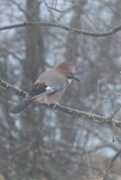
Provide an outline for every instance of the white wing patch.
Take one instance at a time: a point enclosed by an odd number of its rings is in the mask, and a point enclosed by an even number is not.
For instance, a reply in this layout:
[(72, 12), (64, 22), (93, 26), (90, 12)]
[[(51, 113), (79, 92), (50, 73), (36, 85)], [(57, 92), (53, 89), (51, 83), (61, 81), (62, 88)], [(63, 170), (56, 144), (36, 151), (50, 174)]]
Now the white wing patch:
[(52, 89), (54, 88), (49, 86), (47, 87), (46, 88), (47, 91)]

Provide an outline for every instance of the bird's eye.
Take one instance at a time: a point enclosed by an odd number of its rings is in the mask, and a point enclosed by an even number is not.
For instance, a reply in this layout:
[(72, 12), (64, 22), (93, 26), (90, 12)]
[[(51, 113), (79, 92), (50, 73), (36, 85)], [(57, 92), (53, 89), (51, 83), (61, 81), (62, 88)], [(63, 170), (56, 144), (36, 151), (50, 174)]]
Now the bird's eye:
[(68, 74), (68, 79), (73, 79), (75, 75), (75, 73), (71, 72)]

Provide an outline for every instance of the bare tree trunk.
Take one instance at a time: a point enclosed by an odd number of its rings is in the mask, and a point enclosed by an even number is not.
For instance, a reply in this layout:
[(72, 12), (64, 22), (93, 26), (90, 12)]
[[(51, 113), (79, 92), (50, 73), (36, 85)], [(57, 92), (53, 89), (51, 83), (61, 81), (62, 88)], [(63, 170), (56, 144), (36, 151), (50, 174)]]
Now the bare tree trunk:
[[(26, 50), (25, 55), (25, 59), (23, 62), (22, 67), (23, 65), (22, 82), (22, 87), (27, 90), (31, 87), (33, 83), (36, 79), (39, 74), (38, 72), (44, 69), (45, 66), (44, 61), (44, 53), (43, 36), (42, 32), (40, 28), (41, 27), (33, 27), (35, 28), (30, 27), (26, 27), (25, 32), (25, 48)], [(26, 133), (31, 132), (32, 129), (33, 131), (33, 127), (34, 125), (36, 129), (37, 123), (33, 124), (34, 120), (36, 122), (41, 120), (42, 121), (44, 115), (42, 109), (41, 111), (41, 107), (39, 107), (40, 111), (36, 112), (34, 108), (36, 106), (31, 105), (21, 114), (24, 114), (24, 116), (22, 116), (23, 128), (23, 134), (24, 132), (26, 136)], [(32, 22), (39, 21), (39, 3), (37, 0), (35, 1), (31, 0), (27, 0), (26, 3), (26, 17), (27, 21)]]

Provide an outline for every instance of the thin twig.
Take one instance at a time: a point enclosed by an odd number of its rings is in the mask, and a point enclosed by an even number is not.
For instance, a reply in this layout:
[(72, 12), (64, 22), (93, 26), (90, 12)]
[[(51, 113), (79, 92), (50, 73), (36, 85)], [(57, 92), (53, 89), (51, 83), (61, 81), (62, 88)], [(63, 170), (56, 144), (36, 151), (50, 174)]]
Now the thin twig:
[(46, 1), (47, 0), (44, 0), (44, 3), (49, 13), (54, 21), (54, 22), (58, 24), (59, 23), (57, 18), (53, 13), (52, 9), (49, 7)]
[(51, 7), (52, 6), (48, 6), (49, 8), (55, 11), (60, 13), (64, 13), (70, 10), (80, 2), (82, 0), (78, 0), (78, 1), (74, 3), (69, 7), (68, 6), (65, 10), (61, 10)]
[(105, 174), (103, 178), (103, 180), (107, 180), (108, 173), (109, 173), (114, 164), (114, 163), (119, 156), (121, 155), (121, 150), (119, 150), (114, 156), (111, 161), (106, 170), (104, 174)]

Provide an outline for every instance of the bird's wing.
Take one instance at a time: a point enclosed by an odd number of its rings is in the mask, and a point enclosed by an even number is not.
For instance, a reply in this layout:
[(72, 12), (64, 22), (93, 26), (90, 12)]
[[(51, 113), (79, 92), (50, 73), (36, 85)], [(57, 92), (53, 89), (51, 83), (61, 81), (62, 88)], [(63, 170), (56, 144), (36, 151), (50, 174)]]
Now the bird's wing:
[(54, 85), (55, 86), (48, 86), (44, 81), (40, 83), (35, 83), (30, 90), (28, 94), (29, 96), (30, 98), (31, 96), (31, 100), (35, 100), (37, 98), (41, 96), (52, 94), (62, 90), (63, 89), (68, 85), (66, 83)]

